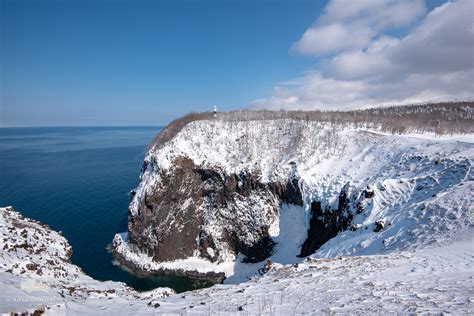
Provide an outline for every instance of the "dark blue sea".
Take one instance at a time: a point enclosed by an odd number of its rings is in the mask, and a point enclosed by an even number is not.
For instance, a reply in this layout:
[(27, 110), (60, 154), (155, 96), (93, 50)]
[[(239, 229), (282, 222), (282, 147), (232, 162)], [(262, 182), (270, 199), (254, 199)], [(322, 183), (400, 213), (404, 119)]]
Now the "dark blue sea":
[(140, 170), (147, 145), (156, 134), (160, 131), (160, 127), (55, 127), (53, 128), (0, 128), (0, 206), (13, 206), (24, 215), (47, 224), (57, 231), (62, 231), (73, 248), (72, 262), (80, 267), (90, 276), (99, 280), (111, 280), (124, 282), (138, 290), (148, 290), (161, 286), (167, 286), (173, 288), (179, 292), (192, 289), (201, 285), (187, 278), (168, 277), (138, 278), (112, 264), (113, 257), (106, 250), (115, 233), (127, 230), (127, 210), (130, 199), (128, 192), (138, 185)]

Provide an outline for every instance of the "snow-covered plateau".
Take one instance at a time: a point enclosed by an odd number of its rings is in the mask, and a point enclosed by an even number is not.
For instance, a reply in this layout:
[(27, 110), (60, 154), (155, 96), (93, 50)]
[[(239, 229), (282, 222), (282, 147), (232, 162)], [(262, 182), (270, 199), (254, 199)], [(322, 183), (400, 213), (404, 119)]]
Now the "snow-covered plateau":
[(217, 116), (192, 121), (179, 128), (167, 141), (152, 144), (145, 158), (138, 188), (134, 190), (130, 209), (128, 231), (115, 236), (111, 247), (118, 264), (139, 275), (173, 274), (205, 279), (220, 283), (209, 288), (178, 294), (167, 288), (139, 293), (122, 283), (95, 281), (69, 262), (71, 250), (66, 240), (47, 226), (23, 217), (11, 208), (1, 208), (0, 227), (0, 313), (38, 312), (81, 314), (101, 313), (108, 314), (274, 314), (279, 315), (333, 313), (443, 313), (474, 314), (473, 179), (474, 133), (441, 136), (413, 131), (399, 135), (366, 126), (311, 120), (283, 119), (221, 119)]

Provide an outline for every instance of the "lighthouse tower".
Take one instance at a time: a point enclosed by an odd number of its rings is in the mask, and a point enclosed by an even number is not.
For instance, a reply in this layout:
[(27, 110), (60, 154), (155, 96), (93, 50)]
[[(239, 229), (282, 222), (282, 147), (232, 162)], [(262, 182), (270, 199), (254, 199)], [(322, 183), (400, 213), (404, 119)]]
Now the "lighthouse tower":
[(217, 112), (217, 107), (215, 104), (213, 108), (213, 113), (216, 114)]

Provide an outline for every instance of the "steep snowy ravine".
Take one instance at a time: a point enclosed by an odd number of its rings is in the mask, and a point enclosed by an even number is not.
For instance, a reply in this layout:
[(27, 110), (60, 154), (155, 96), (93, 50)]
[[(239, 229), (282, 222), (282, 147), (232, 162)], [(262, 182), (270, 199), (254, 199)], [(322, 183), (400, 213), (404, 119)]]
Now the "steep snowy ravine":
[(449, 243), (456, 233), (472, 225), (472, 174), (471, 167), (474, 150), (472, 135), (453, 137), (438, 137), (427, 135), (395, 135), (335, 124), (296, 120), (270, 120), (228, 121), (211, 119), (191, 122), (165, 144), (152, 148), (146, 156), (139, 186), (131, 204), (128, 234), (117, 234), (112, 245), (119, 262), (140, 274), (171, 273), (218, 280), (226, 278), (225, 283), (242, 282), (257, 274), (267, 257), (278, 263), (297, 263), (301, 258), (316, 251), (313, 256), (319, 258), (353, 255), (383, 254), (427, 245)]

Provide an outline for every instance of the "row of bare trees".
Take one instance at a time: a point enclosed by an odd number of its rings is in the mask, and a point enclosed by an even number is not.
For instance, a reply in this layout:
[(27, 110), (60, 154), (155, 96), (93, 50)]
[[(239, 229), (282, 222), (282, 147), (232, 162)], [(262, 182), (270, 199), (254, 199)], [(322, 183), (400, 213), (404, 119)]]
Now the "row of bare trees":
[(191, 122), (201, 120), (244, 121), (269, 120), (296, 120), (310, 122), (326, 122), (337, 125), (358, 127), (375, 129), (384, 132), (395, 134), (402, 134), (412, 132), (431, 132), (438, 135), (474, 133), (474, 102), (445, 102), (431, 104), (396, 106), (348, 111), (321, 111), (317, 110), (307, 111), (274, 111), (264, 110), (254, 111), (244, 110), (228, 112), (220, 112), (215, 114), (211, 112), (191, 113), (173, 121), (156, 136), (149, 148), (160, 147), (175, 136), (182, 128)]

